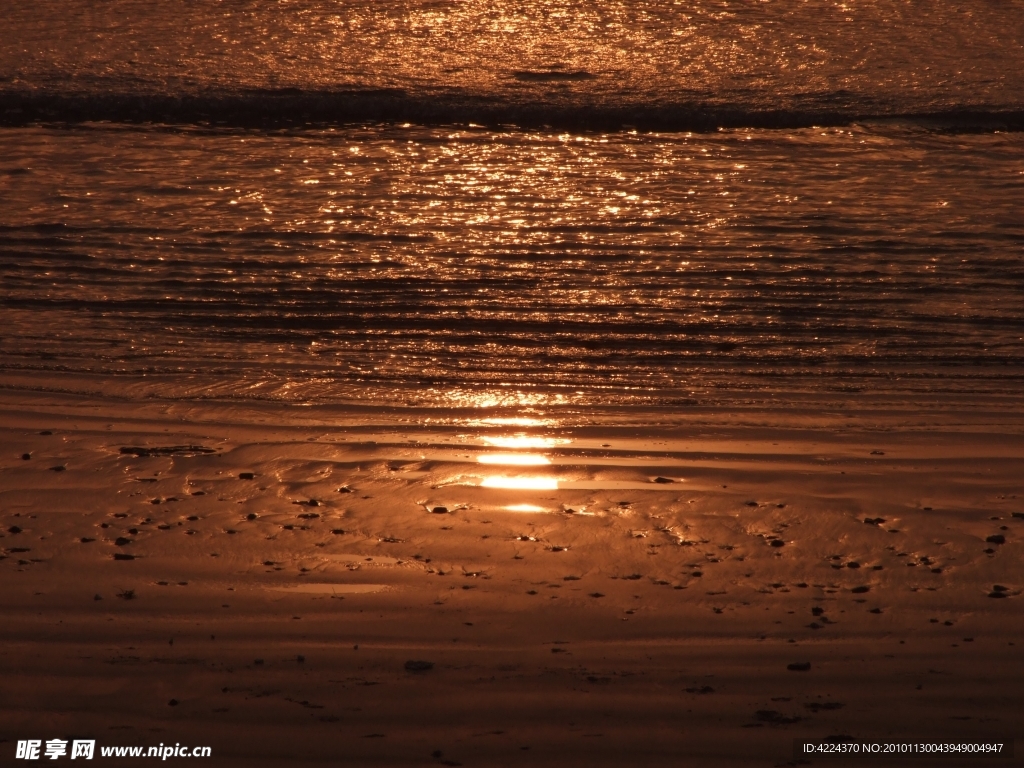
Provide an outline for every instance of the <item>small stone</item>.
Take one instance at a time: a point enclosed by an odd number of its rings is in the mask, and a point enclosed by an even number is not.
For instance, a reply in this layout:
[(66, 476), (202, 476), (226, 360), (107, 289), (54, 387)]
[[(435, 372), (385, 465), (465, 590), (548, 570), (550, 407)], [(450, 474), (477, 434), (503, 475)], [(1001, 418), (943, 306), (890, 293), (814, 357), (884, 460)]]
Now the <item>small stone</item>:
[(254, 472), (241, 472), (238, 477), (242, 480), (254, 480), (256, 476)]
[(653, 481), (654, 483), (663, 484), (668, 484), (675, 483), (673, 479), (668, 478), (661, 476), (657, 476)]
[(135, 555), (128, 554), (124, 553), (113, 553), (113, 560), (124, 561), (129, 561), (135, 559)]
[(62, 472), (66, 470), (66, 466), (62, 465), (58, 465), (56, 466), (50, 467), (50, 470), (53, 471), (58, 472)]
[(861, 594), (866, 593), (870, 591), (870, 587), (865, 585), (861, 585), (863, 586), (858, 586), (851, 589), (851, 592), (855, 594)]
[(124, 546), (132, 543), (132, 540), (125, 537), (117, 537), (114, 542), (115, 546)]
[(168, 701), (168, 706), (178, 706), (179, 702), (175, 699), (172, 699)]
[(24, 453), (20, 456), (22, 460), (30, 460), (31, 458), (31, 454), (29, 453)]
[(775, 548), (780, 548), (785, 546), (785, 542), (780, 539), (774, 539), (769, 542), (769, 546)]
[(792, 671), (809, 671), (811, 668), (811, 662), (795, 662), (787, 665), (787, 670)]
[(1004, 535), (1000, 534), (996, 534), (986, 537), (986, 543), (999, 544), (1004, 544), (1006, 540)]
[(16, 525), (12, 525), (7, 529), (9, 533), (13, 534), (17, 534), (21, 533), (23, 529)]
[(431, 509), (432, 514), (445, 514), (449, 511), (447, 507), (441, 506), (436, 506)]
[(406, 671), (415, 672), (423, 672), (431, 670), (434, 668), (434, 663), (429, 661), (419, 660), (409, 660), (405, 662), (404, 667)]

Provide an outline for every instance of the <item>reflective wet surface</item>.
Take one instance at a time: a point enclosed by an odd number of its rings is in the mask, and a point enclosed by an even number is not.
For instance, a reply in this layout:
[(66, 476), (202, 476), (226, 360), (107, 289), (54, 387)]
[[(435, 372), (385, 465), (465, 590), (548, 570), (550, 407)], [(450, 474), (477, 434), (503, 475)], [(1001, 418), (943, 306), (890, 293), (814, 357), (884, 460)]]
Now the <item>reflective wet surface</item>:
[(381, 404), (520, 409), (503, 417), (505, 427), (543, 423), (544, 415), (522, 411), (559, 405), (704, 402), (728, 391), (763, 398), (774, 392), (1012, 392), (1018, 385), (1024, 354), (1024, 268), (1021, 263), (1024, 133), (940, 133), (915, 126), (876, 126), (788, 131), (735, 130), (713, 134), (573, 133), (382, 127), (279, 133), (112, 127), (5, 129), (1, 173), (2, 375), (30, 387), (49, 372), (61, 372), (63, 387), (111, 394), (360, 401)]

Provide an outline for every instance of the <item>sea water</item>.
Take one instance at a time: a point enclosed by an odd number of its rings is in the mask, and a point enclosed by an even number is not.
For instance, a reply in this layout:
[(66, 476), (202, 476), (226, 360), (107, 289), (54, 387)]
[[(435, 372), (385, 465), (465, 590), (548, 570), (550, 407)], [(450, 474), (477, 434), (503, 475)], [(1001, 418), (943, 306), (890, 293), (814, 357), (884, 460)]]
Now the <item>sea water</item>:
[(1024, 363), (1024, 4), (1006, 3), (804, 2), (288, 2), (15, 2), (6, 3), (0, 58), (0, 382), (10, 386), (134, 397), (255, 399), (428, 407), (675, 406), (727, 401), (764, 403), (863, 396), (995, 398), (1018, 394)]

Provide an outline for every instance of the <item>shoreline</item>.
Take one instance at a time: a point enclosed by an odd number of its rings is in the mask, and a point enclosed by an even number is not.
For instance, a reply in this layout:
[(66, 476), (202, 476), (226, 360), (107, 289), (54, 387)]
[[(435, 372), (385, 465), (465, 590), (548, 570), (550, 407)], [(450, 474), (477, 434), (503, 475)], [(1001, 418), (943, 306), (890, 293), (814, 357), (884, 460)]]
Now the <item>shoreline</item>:
[[(208, 743), (223, 765), (306, 764), (776, 765), (792, 761), (792, 740), (842, 735), (863, 739), (1019, 737), (1022, 672), (1019, 611), (1024, 497), (1019, 481), (1024, 438), (1019, 417), (968, 409), (832, 412), (675, 413), (674, 423), (581, 425), (533, 410), (530, 416), (441, 414), (439, 422), (371, 420), (367, 409), (263, 404), (111, 401), (6, 390), (0, 392), (5, 457), (0, 465), (4, 711), (2, 739), (92, 737), (102, 744)], [(489, 480), (553, 480), (542, 487), (487, 487)], [(545, 459), (545, 464), (508, 464), (508, 454)], [(430, 670), (407, 671), (405, 661), (432, 661)]]

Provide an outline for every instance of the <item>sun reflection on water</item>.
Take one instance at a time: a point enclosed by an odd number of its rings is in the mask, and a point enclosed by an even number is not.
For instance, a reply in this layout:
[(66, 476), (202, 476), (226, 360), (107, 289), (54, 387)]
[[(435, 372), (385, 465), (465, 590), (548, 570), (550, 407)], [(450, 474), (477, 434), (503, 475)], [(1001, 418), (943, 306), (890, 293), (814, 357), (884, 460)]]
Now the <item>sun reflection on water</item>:
[(531, 490), (558, 490), (558, 480), (554, 478), (537, 476), (529, 477), (488, 476), (480, 483), (480, 487), (502, 489)]
[(496, 447), (512, 449), (527, 449), (550, 448), (560, 444), (568, 444), (570, 440), (521, 434), (512, 436), (483, 436), (482, 441), (486, 444)]
[(475, 420), (474, 423), (484, 425), (526, 427), (537, 427), (550, 425), (554, 423), (552, 420), (527, 417), (516, 417), (514, 418), (490, 418)]
[(508, 505), (502, 508), (507, 511), (529, 513), (537, 513), (549, 511), (542, 507), (529, 504), (516, 504), (514, 505)]
[(547, 457), (539, 454), (525, 453), (498, 453), (494, 454), (485, 454), (477, 457), (477, 461), (482, 464), (515, 465), (525, 466), (546, 465), (551, 463)]

